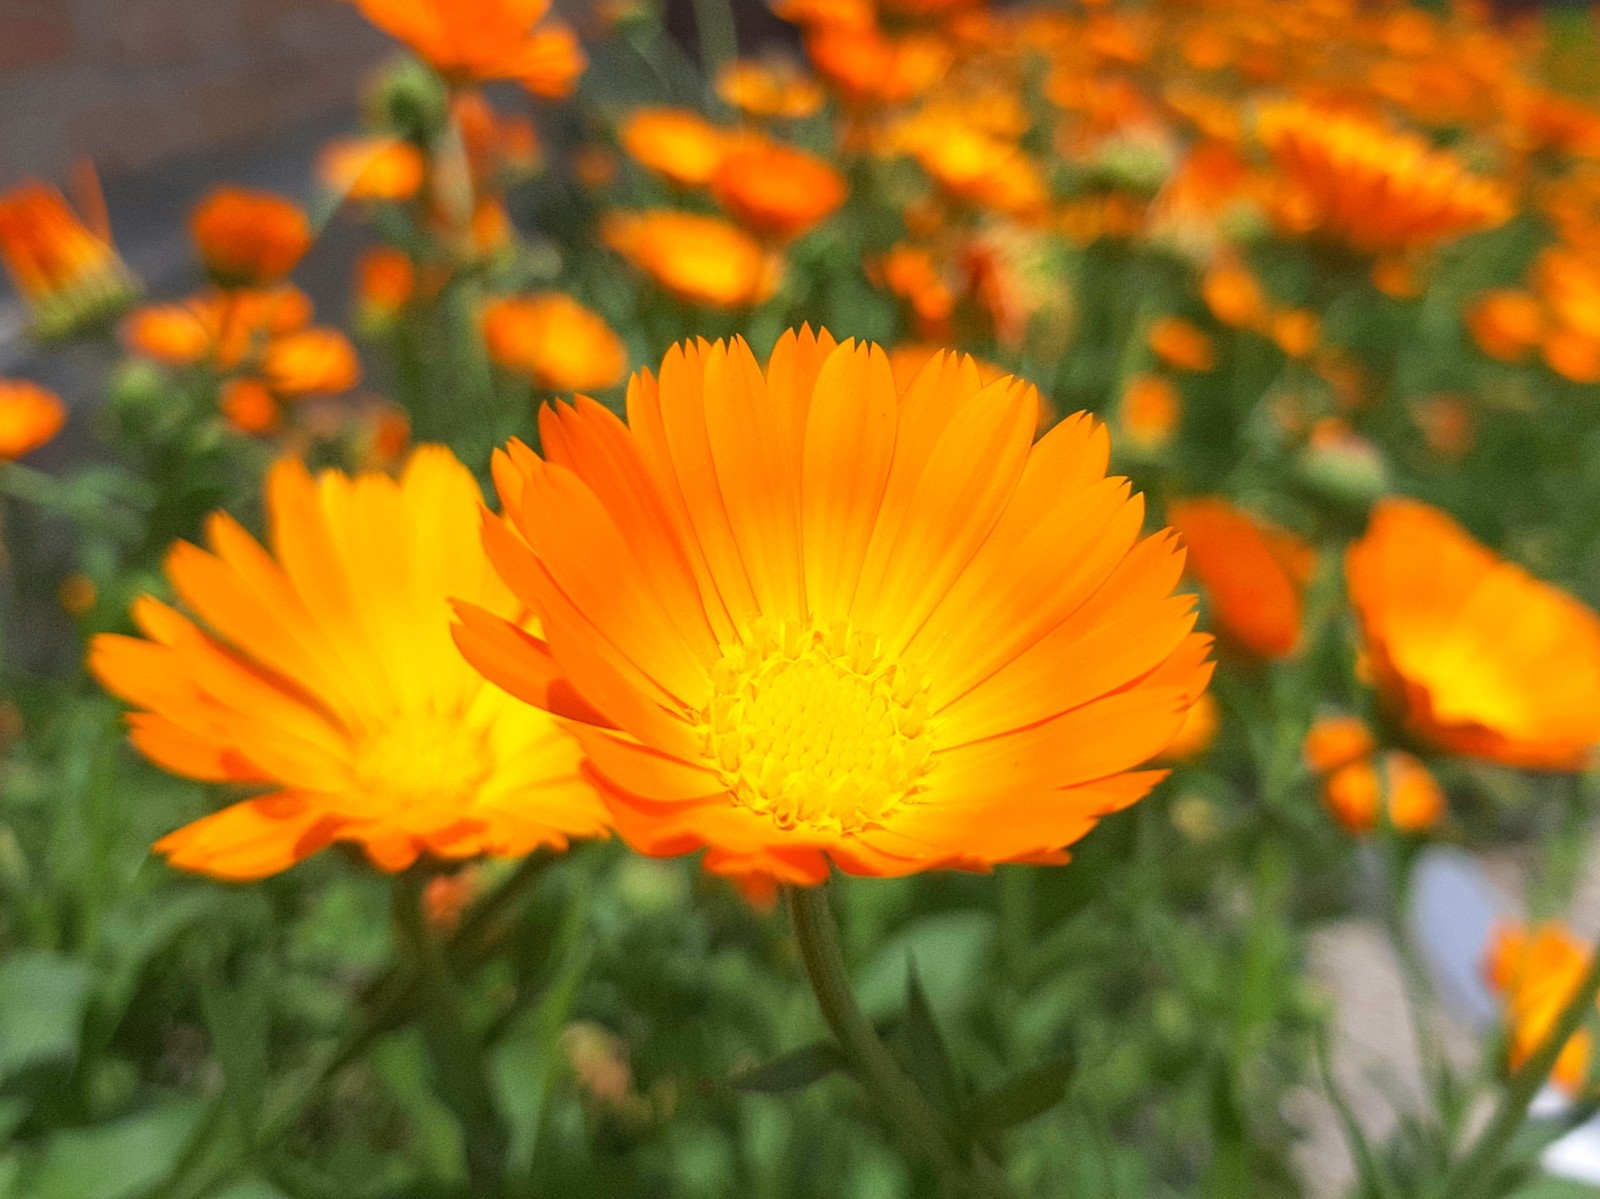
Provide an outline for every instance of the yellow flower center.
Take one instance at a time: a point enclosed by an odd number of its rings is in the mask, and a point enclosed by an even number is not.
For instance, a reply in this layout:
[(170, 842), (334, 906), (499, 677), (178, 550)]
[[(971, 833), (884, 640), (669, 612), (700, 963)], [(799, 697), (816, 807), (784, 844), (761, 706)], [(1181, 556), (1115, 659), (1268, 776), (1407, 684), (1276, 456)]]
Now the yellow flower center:
[(369, 729), (358, 739), (352, 777), (360, 802), (372, 805), (366, 815), (445, 825), (468, 814), (478, 791), (491, 771), (492, 761), (481, 730), (468, 721), (464, 713), (402, 713)]
[(840, 622), (824, 630), (796, 623), (761, 620), (739, 644), (727, 646), (713, 670), (714, 694), (700, 721), (706, 749), (737, 803), (772, 819), (780, 827), (846, 835), (878, 823), (920, 791), (931, 762), (926, 683), (910, 664), (884, 659), (875, 638), (852, 630)]

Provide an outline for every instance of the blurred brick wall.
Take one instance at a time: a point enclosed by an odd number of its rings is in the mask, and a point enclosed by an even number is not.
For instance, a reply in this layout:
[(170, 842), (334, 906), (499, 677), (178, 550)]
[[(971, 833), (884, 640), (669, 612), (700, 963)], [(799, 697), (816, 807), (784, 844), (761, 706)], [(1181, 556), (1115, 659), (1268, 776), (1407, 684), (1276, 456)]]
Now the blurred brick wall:
[(259, 137), (354, 103), (362, 76), (384, 56), (391, 44), (365, 24), (348, 0), (0, 0), (0, 189), (29, 173), (60, 181), (73, 161), (85, 155), (112, 177), (193, 152)]

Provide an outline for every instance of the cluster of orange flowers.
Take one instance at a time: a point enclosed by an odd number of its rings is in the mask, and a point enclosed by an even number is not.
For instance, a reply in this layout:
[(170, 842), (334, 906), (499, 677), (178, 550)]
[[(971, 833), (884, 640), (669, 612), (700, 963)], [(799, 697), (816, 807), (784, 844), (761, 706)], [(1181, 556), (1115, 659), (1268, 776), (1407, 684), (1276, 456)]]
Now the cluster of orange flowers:
[[(1496, 931), (1483, 969), (1490, 983), (1505, 999), (1505, 1023), (1508, 1030), (1507, 1067), (1515, 1072), (1549, 1040), (1562, 1013), (1572, 1002), (1591, 961), (1590, 950), (1562, 925), (1552, 922), (1535, 926), (1507, 925)], [(1574, 1098), (1588, 1089), (1593, 1051), (1593, 1033), (1587, 1028), (1579, 1030), (1562, 1046), (1551, 1073), (1551, 1081)]]

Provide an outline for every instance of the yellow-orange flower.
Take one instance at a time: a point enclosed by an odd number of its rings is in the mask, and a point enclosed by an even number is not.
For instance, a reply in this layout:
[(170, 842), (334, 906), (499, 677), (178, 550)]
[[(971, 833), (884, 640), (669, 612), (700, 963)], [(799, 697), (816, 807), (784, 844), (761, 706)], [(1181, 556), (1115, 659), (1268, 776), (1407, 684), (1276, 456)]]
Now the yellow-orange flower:
[(831, 216), (845, 200), (849, 190), (841, 174), (824, 160), (806, 152), (763, 137), (746, 137), (732, 143), (718, 164), (711, 181), (713, 195), (720, 206), (739, 223), (757, 234), (782, 240), (797, 238)]
[(404, 252), (391, 247), (379, 246), (367, 250), (357, 262), (355, 290), (361, 323), (374, 327), (382, 327), (402, 311), (416, 295), (418, 283), (416, 267)]
[(1219, 498), (1202, 498), (1171, 503), (1167, 517), (1188, 544), (1188, 568), (1209, 598), (1211, 613), (1222, 636), (1242, 649), (1260, 658), (1278, 658), (1293, 652), (1299, 640), (1303, 616), (1304, 593), (1315, 567), (1315, 554), (1311, 547), (1290, 533), (1262, 521)]
[(1169, 379), (1154, 374), (1141, 374), (1129, 380), (1120, 399), (1117, 414), (1120, 430), (1128, 442), (1136, 449), (1147, 452), (1159, 450), (1170, 442), (1181, 420), (1182, 404), (1178, 389)]
[(210, 550), (180, 542), (167, 557), (167, 574), (190, 616), (147, 596), (133, 610), (143, 637), (100, 635), (92, 645), (89, 665), (107, 689), (133, 704), (131, 740), (152, 762), (185, 777), (244, 785), (264, 792), (167, 835), (156, 845), (175, 866), (228, 879), (253, 879), (276, 873), (335, 841), (354, 841), (384, 870), (404, 869), (423, 853), (450, 860), (484, 853), (516, 855), (604, 830), (602, 807), (580, 776), (579, 749), (548, 715), (485, 683), (450, 643), (449, 601), (459, 596), (507, 621), (508, 635), (532, 635), (521, 606), (490, 570), (477, 534), (481, 496), (471, 474), (441, 447), (418, 450), (398, 482), (380, 474), (311, 476), (297, 461), (277, 464), (267, 480), (270, 551), (221, 512), (206, 526)]
[(950, 49), (943, 39), (929, 35), (909, 34), (890, 38), (875, 27), (829, 23), (810, 30), (805, 41), (806, 50), (817, 71), (846, 101), (863, 106), (901, 103), (925, 92), (948, 70)]
[(201, 201), (191, 217), (191, 233), (207, 267), (219, 282), (228, 285), (263, 286), (284, 280), (312, 245), (312, 231), (308, 216), (298, 204), (273, 194), (229, 186), (217, 188)]
[(568, 295), (550, 292), (493, 301), (485, 310), (482, 323), (489, 357), (501, 367), (529, 376), (538, 388), (561, 392), (607, 389), (621, 382), (627, 370), (627, 352), (625, 344), (600, 315)]
[(604, 243), (654, 280), (661, 287), (687, 302), (714, 307), (745, 307), (762, 303), (773, 295), (782, 277), (782, 260), (726, 220), (692, 213), (658, 209), (608, 214), (599, 231)]
[(16, 459), (46, 444), (60, 431), (66, 420), (66, 408), (60, 398), (46, 388), (26, 380), (0, 379), (0, 460)]
[(1442, 789), (1427, 768), (1411, 754), (1398, 750), (1389, 750), (1376, 759), (1364, 758), (1335, 769), (1325, 780), (1322, 792), (1323, 802), (1345, 830), (1355, 835), (1367, 834), (1378, 826), (1380, 812), (1384, 812), (1389, 825), (1400, 832), (1419, 833), (1439, 825), (1446, 813), (1446, 802)]
[(122, 326), (122, 337), (130, 350), (170, 365), (190, 365), (207, 360), (218, 369), (228, 370), (259, 354), (270, 340), (307, 327), (314, 311), (308, 296), (290, 284), (271, 289), (212, 291), (178, 302), (145, 306), (130, 314)]
[(421, 150), (409, 142), (393, 138), (348, 138), (334, 141), (325, 146), (318, 161), (318, 176), (323, 185), (344, 198), (355, 201), (406, 201), (416, 196), (421, 189), (426, 175), (426, 160)]
[(874, 266), (873, 273), (887, 290), (907, 303), (915, 319), (916, 331), (921, 337), (938, 337), (946, 333), (955, 310), (957, 299), (955, 292), (932, 255), (927, 249), (902, 243), (892, 247)]
[(1246, 265), (1234, 259), (1221, 259), (1206, 271), (1201, 284), (1201, 294), (1213, 316), (1221, 323), (1237, 328), (1254, 328), (1264, 321), (1267, 310), (1267, 301), (1256, 276)]
[(984, 387), (971, 360), (940, 355), (901, 391), (883, 350), (804, 331), (781, 338), (764, 372), (743, 342), (684, 344), (629, 384), (628, 425), (593, 401), (542, 413), (543, 459), (516, 442), (494, 462), (504, 516), (485, 525), (490, 559), (544, 622), (542, 642), (467, 604), (457, 636), (468, 658), (508, 690), (562, 715), (581, 740), (623, 837), (648, 854), (677, 854), (708, 846), (710, 869), (815, 884), (833, 863), (851, 873), (883, 875), (1011, 861), (1055, 861), (1101, 817), (1141, 798), (1161, 775), (1136, 769), (1170, 743), (1209, 677), (1208, 639), (1193, 633), (1192, 598), (1172, 595), (1182, 557), (1170, 534), (1140, 538), (1143, 506), (1122, 480), (1104, 478), (1109, 439), (1088, 415), (1066, 419), (1033, 445), (1039, 401), (1035, 388), (1008, 377)]
[(1148, 343), (1152, 351), (1165, 363), (1181, 370), (1196, 372), (1210, 371), (1215, 365), (1215, 352), (1209, 337), (1193, 323), (1178, 317), (1166, 316), (1155, 321), (1148, 331)]
[(457, 84), (511, 79), (539, 97), (558, 99), (570, 95), (587, 62), (571, 30), (559, 22), (545, 20), (550, 8), (549, 0), (355, 0), (368, 21), (405, 44), (449, 80)]
[(60, 191), (30, 179), (0, 197), (0, 260), (29, 308), (36, 334), (47, 337), (64, 335), (115, 312), (132, 299), (138, 286), (113, 246), (93, 171), (82, 176), (89, 199), (89, 224), (79, 218)]
[(261, 359), (261, 378), (274, 394), (282, 398), (295, 398), (318, 394), (333, 394), (349, 390), (361, 380), (361, 364), (355, 348), (342, 332), (330, 328), (316, 327), (296, 331), (274, 339), (267, 344)]
[(1366, 723), (1354, 716), (1346, 714), (1322, 715), (1314, 722), (1306, 737), (1303, 748), (1303, 756), (1308, 767), (1318, 774), (1328, 774), (1372, 755), (1376, 748), (1376, 742)]
[(718, 98), (751, 117), (797, 119), (813, 115), (821, 109), (826, 96), (819, 83), (791, 62), (741, 59), (726, 64), (717, 74), (715, 88)]
[(1539, 343), (1544, 331), (1544, 315), (1538, 299), (1529, 293), (1508, 289), (1498, 289), (1486, 293), (1473, 302), (1466, 314), (1467, 325), (1477, 346), (1486, 354), (1501, 361), (1516, 362), (1524, 360)]
[[(1563, 926), (1550, 921), (1530, 928), (1512, 923), (1496, 930), (1485, 963), (1485, 973), (1492, 986), (1505, 998), (1504, 1018), (1509, 1035), (1507, 1067), (1514, 1071), (1532, 1057), (1549, 1038), (1562, 1012), (1572, 1001), (1590, 964), (1590, 950)], [(1550, 1079), (1570, 1095), (1577, 1095), (1588, 1080), (1594, 1040), (1589, 1030), (1580, 1030), (1562, 1047)]]
[(264, 382), (255, 377), (239, 377), (227, 381), (221, 389), (218, 399), (218, 408), (226, 424), (236, 432), (251, 436), (265, 436), (279, 431), (283, 422), (283, 409), (278, 399)]
[(1295, 233), (1314, 232), (1343, 240), (1359, 252), (1378, 253), (1434, 245), (1501, 224), (1513, 213), (1510, 197), (1500, 184), (1471, 175), (1451, 153), (1435, 150), (1417, 135), (1399, 132), (1372, 118), (1308, 102), (1292, 101), (1264, 107), (1258, 119), (1258, 135), (1272, 155), (1284, 186), (1276, 204), (1279, 222)]
[(671, 107), (645, 107), (631, 111), (619, 127), (618, 136), (623, 149), (637, 162), (670, 182), (686, 187), (700, 187), (711, 183), (728, 145), (728, 134), (691, 110)]
[(1600, 617), (1574, 597), (1494, 555), (1440, 510), (1417, 501), (1395, 498), (1378, 503), (1366, 534), (1347, 551), (1346, 575), (1379, 691), (1415, 738), (1439, 749), (1516, 766), (1562, 770), (1584, 770), (1600, 741)]

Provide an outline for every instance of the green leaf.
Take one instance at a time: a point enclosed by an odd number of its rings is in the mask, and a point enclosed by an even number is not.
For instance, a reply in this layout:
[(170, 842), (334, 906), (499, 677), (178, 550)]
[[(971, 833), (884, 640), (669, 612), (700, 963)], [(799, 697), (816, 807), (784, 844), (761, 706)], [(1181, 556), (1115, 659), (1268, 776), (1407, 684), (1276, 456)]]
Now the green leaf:
[(50, 1139), (39, 1156), (22, 1191), (32, 1199), (127, 1199), (142, 1194), (165, 1176), (188, 1139), (203, 1106), (193, 1100), (175, 1100), (107, 1125), (62, 1132)]
[(55, 1063), (70, 1064), (77, 1055), (89, 984), (88, 970), (83, 963), (49, 951), (22, 951), (0, 965), (0, 1081), (34, 1067)]
[(914, 957), (908, 956), (904, 1017), (895, 1039), (895, 1045), (912, 1077), (938, 1110), (952, 1117), (959, 1111), (964, 1097), (960, 1077), (921, 981)]
[(991, 912), (967, 909), (935, 913), (915, 920), (891, 936), (857, 976), (857, 996), (862, 1006), (875, 1020), (893, 1012), (902, 998), (908, 965), (913, 957), (929, 968), (926, 984), (927, 998), (934, 1009), (948, 1016), (966, 1009), (977, 995), (984, 979), (984, 967), (993, 943), (996, 926)]
[(1063, 1100), (1076, 1067), (1076, 1057), (1071, 1051), (1065, 1051), (1017, 1073), (977, 1096), (968, 1109), (973, 1135), (979, 1139), (995, 1136), (1041, 1115)]
[(833, 1041), (819, 1041), (784, 1053), (769, 1061), (737, 1072), (726, 1079), (727, 1084), (737, 1090), (756, 1093), (778, 1093), (805, 1088), (838, 1071), (845, 1069), (848, 1064), (843, 1052)]

